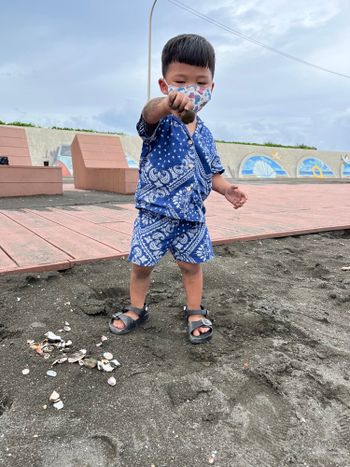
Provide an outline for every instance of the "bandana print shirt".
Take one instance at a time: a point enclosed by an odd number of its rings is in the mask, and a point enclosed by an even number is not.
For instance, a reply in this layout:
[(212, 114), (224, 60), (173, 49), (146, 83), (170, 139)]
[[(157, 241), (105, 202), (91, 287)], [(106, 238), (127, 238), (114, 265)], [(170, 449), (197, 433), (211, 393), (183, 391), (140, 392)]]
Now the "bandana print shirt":
[(139, 180), (136, 192), (136, 208), (143, 209), (174, 219), (196, 222), (205, 222), (205, 208), (203, 203), (210, 193), (212, 186), (212, 175), (224, 173), (224, 169), (218, 155), (212, 134), (202, 121), (197, 116), (197, 124), (195, 133), (191, 136), (185, 124), (179, 119), (171, 114), (160, 120), (154, 131), (144, 120), (142, 115), (137, 125), (138, 132), (143, 141), (139, 170)]

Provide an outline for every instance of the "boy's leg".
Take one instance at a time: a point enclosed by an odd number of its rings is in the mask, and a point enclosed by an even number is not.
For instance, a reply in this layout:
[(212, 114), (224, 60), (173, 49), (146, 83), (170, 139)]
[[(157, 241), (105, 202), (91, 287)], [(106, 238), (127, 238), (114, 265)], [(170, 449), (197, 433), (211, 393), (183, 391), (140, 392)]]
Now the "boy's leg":
[[(179, 261), (176, 261), (180, 269), (182, 274), (182, 278), (186, 294), (187, 300), (187, 305), (188, 309), (198, 310), (201, 308), (203, 285), (203, 274), (201, 264), (188, 263)], [(201, 327), (193, 331), (193, 336), (198, 336), (202, 333), (205, 333), (209, 331), (209, 328), (205, 327)], [(193, 315), (188, 318), (189, 321), (196, 321), (201, 319), (204, 317), (201, 315)]]
[[(130, 295), (131, 305), (138, 308), (143, 308), (145, 303), (145, 299), (149, 289), (151, 275), (153, 267), (140, 266), (133, 263), (130, 278)], [(125, 326), (121, 319), (117, 319), (119, 320), (114, 320), (112, 325), (119, 329), (123, 329)], [(134, 311), (128, 311), (124, 314), (135, 320), (139, 319), (139, 317)]]

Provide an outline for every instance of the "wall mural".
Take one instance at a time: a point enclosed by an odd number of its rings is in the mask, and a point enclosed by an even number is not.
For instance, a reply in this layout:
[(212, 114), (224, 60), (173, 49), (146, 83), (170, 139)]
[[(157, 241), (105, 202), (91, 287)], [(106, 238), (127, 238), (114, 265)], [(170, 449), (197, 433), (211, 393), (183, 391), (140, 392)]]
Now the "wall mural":
[(341, 158), (343, 162), (341, 170), (341, 176), (344, 177), (350, 177), (350, 159), (349, 155), (342, 155)]
[(240, 174), (242, 176), (254, 176), (258, 178), (269, 178), (284, 177), (288, 177), (288, 174), (284, 168), (279, 164), (266, 155), (254, 155), (245, 160), (241, 167)]
[(311, 177), (316, 178), (333, 177), (334, 175), (333, 171), (324, 162), (319, 159), (314, 157), (310, 157), (303, 160), (299, 163), (297, 177)]
[(67, 144), (63, 144), (58, 146), (56, 150), (50, 152), (50, 165), (57, 166), (61, 167), (63, 177), (69, 177), (73, 176), (73, 169), (71, 151), (71, 146)]

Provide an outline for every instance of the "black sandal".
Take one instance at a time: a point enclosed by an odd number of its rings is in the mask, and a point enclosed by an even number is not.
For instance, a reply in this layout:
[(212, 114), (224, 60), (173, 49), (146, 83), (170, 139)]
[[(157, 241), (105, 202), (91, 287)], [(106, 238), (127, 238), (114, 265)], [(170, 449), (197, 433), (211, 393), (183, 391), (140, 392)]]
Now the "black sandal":
[[(189, 310), (186, 305), (184, 308), (184, 317), (187, 321), (187, 331), (189, 339), (192, 344), (200, 344), (208, 341), (212, 338), (213, 332), (213, 325), (211, 321), (206, 317), (209, 315), (209, 311), (201, 306), (201, 309), (197, 310)], [(202, 333), (198, 336), (193, 336), (193, 331), (201, 327), (207, 327), (210, 329), (206, 333)], [(199, 320), (190, 322), (188, 320), (188, 316), (199, 315), (205, 316)]]
[[(131, 306), (124, 307), (122, 311), (112, 314), (109, 324), (109, 330), (114, 334), (120, 334), (118, 335), (126, 334), (145, 322), (149, 319), (148, 306), (145, 304), (143, 308), (139, 308)], [(112, 323), (116, 320), (120, 320), (124, 323), (124, 327), (121, 329), (116, 328)], [(124, 313), (128, 311), (132, 311), (136, 313), (139, 317), (138, 319), (133, 319)]]

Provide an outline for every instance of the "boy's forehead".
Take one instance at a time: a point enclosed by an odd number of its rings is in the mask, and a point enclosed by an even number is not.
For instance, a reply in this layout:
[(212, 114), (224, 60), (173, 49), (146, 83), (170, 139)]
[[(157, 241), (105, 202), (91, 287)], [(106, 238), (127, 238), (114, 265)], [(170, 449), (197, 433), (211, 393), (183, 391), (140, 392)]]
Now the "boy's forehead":
[(202, 67), (194, 65), (187, 64), (182, 62), (171, 62), (168, 67), (166, 73), (167, 76), (172, 75), (184, 75), (194, 77), (192, 76), (201, 77), (212, 78), (210, 69), (207, 67)]

